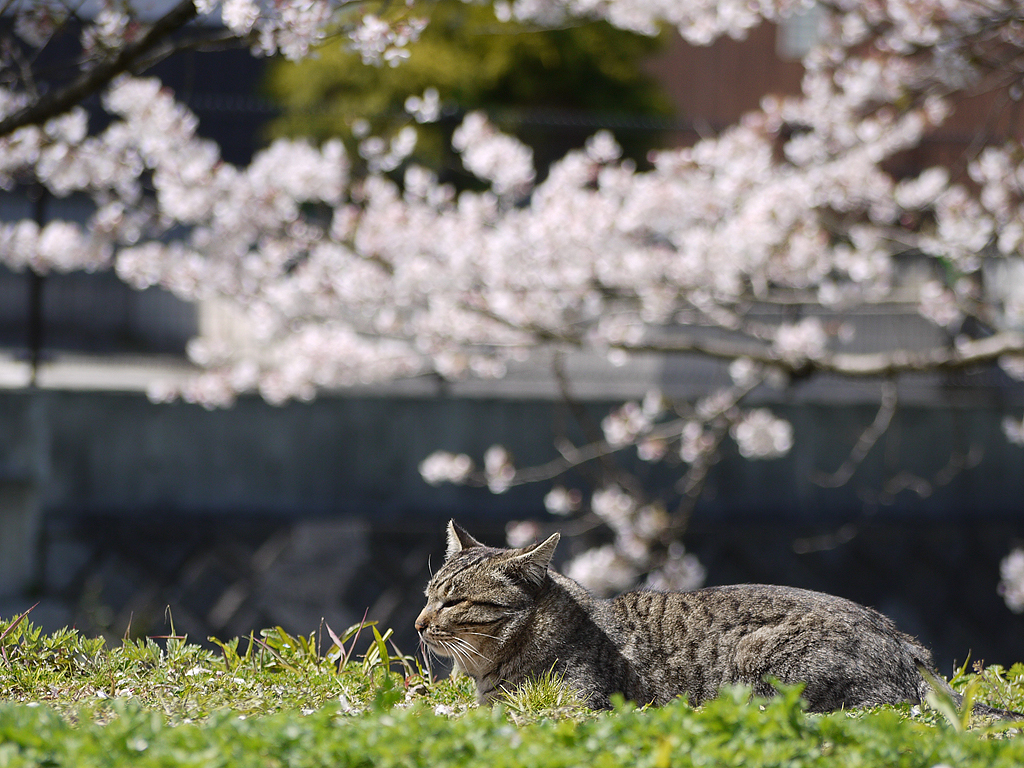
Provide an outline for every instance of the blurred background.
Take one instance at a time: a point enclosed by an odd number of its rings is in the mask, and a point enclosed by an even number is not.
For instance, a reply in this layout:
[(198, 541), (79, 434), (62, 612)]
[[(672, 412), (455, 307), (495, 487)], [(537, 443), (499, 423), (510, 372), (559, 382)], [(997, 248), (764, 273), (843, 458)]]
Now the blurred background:
[[(418, 465), (436, 449), (480, 457), (491, 444), (502, 443), (523, 467), (551, 460), (558, 435), (581, 435), (621, 403), (657, 388), (668, 397), (697, 398), (730, 381), (724, 365), (685, 355), (640, 355), (623, 368), (581, 353), (562, 361), (575, 401), (566, 402), (544, 358), (513, 370), (501, 381), (451, 384), (432, 379), (321, 393), (314, 402), (273, 406), (252, 395), (221, 411), (182, 402), (152, 403), (145, 394), (152, 381), (192, 375), (185, 347), (195, 334), (232, 336), (232, 317), (215, 304), (185, 304), (159, 289), (134, 291), (109, 273), (38, 274), (0, 270), (0, 616), (10, 617), (38, 603), (29, 618), (49, 630), (70, 624), (91, 635), (164, 634), (171, 626), (198, 642), (280, 624), (291, 633), (314, 633), (325, 619), (337, 632), (365, 616), (395, 630), (398, 647), (411, 653), (417, 643), (412, 627), (429, 573), (443, 561), (445, 523), (452, 517), (487, 544), (502, 545), (510, 521), (539, 520), (538, 530), (569, 528), (556, 563), (600, 540), (600, 533), (574, 529), (545, 511), (546, 484), (518, 487), (496, 496), (484, 488), (427, 485)], [(1024, 539), (1024, 476), (1019, 449), (1006, 441), (999, 426), (1008, 409), (1024, 404), (1023, 389), (994, 367), (969, 374), (909, 376), (898, 383), (900, 405), (884, 438), (846, 482), (837, 472), (880, 409), (880, 385), (819, 378), (760, 396), (801, 435), (786, 458), (757, 464), (727, 451), (714, 467), (688, 524), (685, 545), (706, 568), (705, 585), (763, 581), (828, 591), (877, 607), (932, 648), (943, 674), (967, 657), (1007, 665), (1024, 659), (1024, 617), (1011, 611), (998, 593), (1000, 560)], [(277, 135), (341, 136), (355, 155), (359, 136), (386, 131), (409, 97), (437, 86), (443, 111), (415, 157), (455, 184), (468, 184), (447, 155), (451, 132), (469, 110), (484, 108), (498, 125), (533, 146), (538, 170), (600, 129), (609, 129), (642, 168), (651, 149), (688, 145), (737, 121), (767, 93), (796, 93), (816, 25), (806, 14), (698, 49), (668, 33), (650, 40), (602, 26), (515, 35), (453, 35), (450, 30), (488, 24), (473, 5), (443, 4), (418, 53), (400, 69), (364, 67), (340, 43), (302, 65), (259, 59), (242, 50), (189, 51), (157, 65), (153, 70), (198, 117), (200, 133), (217, 141), (227, 162), (242, 164)], [(942, 332), (919, 316), (915, 306), (894, 304), (883, 314), (856, 317), (858, 351), (941, 343)], [(977, 128), (965, 110), (920, 147), (895, 159), (909, 174), (961, 154)], [(48, 199), (18, 188), (0, 195), (0, 219), (85, 217), (76, 198)], [(652, 496), (679, 480), (672, 466), (629, 464)]]

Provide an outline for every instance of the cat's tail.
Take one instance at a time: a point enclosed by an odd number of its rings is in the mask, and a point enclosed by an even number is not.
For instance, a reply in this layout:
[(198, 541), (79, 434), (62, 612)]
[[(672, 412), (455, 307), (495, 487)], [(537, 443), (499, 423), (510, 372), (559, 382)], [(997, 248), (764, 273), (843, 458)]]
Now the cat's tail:
[[(920, 675), (919, 695), (920, 701), (925, 701), (930, 693), (935, 693), (941, 696), (947, 696), (953, 701), (958, 709), (963, 707), (963, 696), (954, 690), (945, 679), (921, 659), (916, 659), (916, 665)], [(993, 707), (977, 702), (972, 702), (972, 714), (998, 718), (1006, 720), (1020, 720), (1024, 724), (1024, 714), (1004, 709)]]

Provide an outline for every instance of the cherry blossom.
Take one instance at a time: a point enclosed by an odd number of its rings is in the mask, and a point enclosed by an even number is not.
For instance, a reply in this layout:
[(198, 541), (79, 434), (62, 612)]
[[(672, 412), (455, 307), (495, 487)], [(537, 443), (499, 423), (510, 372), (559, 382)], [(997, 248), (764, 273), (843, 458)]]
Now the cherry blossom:
[(620, 408), (610, 414), (602, 420), (601, 425), (607, 442), (614, 447), (634, 442), (639, 435), (649, 430), (651, 426), (651, 420), (642, 407), (637, 402), (628, 402)]
[(34, 48), (42, 48), (48, 41), (53, 33), (63, 22), (67, 16), (68, 10), (66, 6), (55, 0), (39, 0), (26, 7), (18, 7), (14, 20), (14, 32), (19, 39)]
[(494, 129), (481, 111), (468, 114), (452, 138), (452, 146), (461, 153), (463, 162), (467, 169), (480, 178), (492, 182), (494, 192), (500, 195), (526, 188), (534, 177), (532, 150), (511, 136), (505, 135)]
[(804, 360), (811, 360), (821, 357), (825, 352), (828, 338), (820, 319), (811, 316), (795, 324), (783, 324), (778, 327), (775, 333), (775, 348), (777, 352), (783, 359), (797, 363)]
[(703, 423), (699, 421), (688, 421), (682, 429), (679, 456), (686, 464), (693, 464), (708, 453), (714, 446), (714, 438), (705, 428)]
[(554, 515), (563, 516), (569, 515), (578, 510), (582, 501), (582, 496), (578, 490), (569, 490), (562, 486), (555, 486), (544, 496), (544, 504), (547, 511)]
[(364, 64), (377, 64), (386, 63), (392, 66), (396, 66), (409, 55), (407, 46), (417, 40), (425, 27), (428, 20), (420, 17), (406, 19), (399, 23), (394, 24), (374, 14), (365, 14), (350, 35), (352, 49), (359, 53)]
[(999, 592), (1003, 597), (1008, 607), (1016, 613), (1024, 612), (1024, 549), (1016, 548), (1002, 560), (1000, 568), (1001, 580), (999, 586)]
[(130, 38), (129, 32), (131, 24), (131, 18), (113, 2), (105, 2), (95, 19), (95, 23), (84, 28), (82, 36), (82, 48), (86, 56), (92, 55), (96, 50), (109, 50), (117, 48)]
[(998, 361), (1000, 368), (1014, 379), (1020, 381), (1024, 381), (1024, 355), (1006, 355), (999, 358)]
[(441, 104), (438, 89), (431, 87), (425, 90), (422, 96), (409, 96), (404, 103), (405, 110), (419, 123), (431, 123), (437, 121), (441, 113)]
[(510, 487), (515, 475), (515, 467), (513, 463), (511, 454), (501, 445), (493, 445), (486, 452), (484, 456), (484, 471), (487, 481), (487, 487), (494, 493), (503, 493)]
[(243, 34), (247, 33), (254, 27), (260, 16), (260, 8), (254, 0), (223, 0), (221, 13), (224, 24), (229, 28)]
[(1002, 429), (1007, 440), (1014, 445), (1024, 446), (1024, 421), (1008, 416), (1002, 420)]
[(569, 561), (564, 567), (565, 575), (577, 581), (596, 595), (605, 597), (621, 593), (631, 588), (636, 582), (636, 571), (628, 561), (620, 555), (612, 545), (605, 545), (600, 547), (588, 550)]
[(745, 458), (758, 459), (769, 459), (781, 457), (788, 453), (793, 444), (793, 427), (788, 421), (775, 417), (769, 409), (759, 408), (751, 411), (740, 421), (732, 427), (731, 432), (739, 448), (740, 452)]
[(594, 513), (599, 517), (614, 531), (621, 531), (630, 529), (633, 516), (637, 509), (637, 504), (635, 499), (619, 487), (612, 486), (594, 491), (591, 503)]
[(666, 562), (658, 569), (650, 573), (645, 582), (645, 588), (661, 591), (690, 591), (703, 586), (707, 576), (707, 571), (696, 556), (687, 552), (680, 542), (676, 541), (670, 545)]
[(521, 548), (526, 547), (537, 542), (540, 537), (540, 527), (535, 521), (515, 521), (508, 524), (506, 528), (506, 539), (510, 547)]
[(473, 468), (472, 458), (465, 454), (452, 454), (447, 452), (437, 451), (422, 461), (419, 467), (420, 474), (430, 485), (438, 485), (443, 482), (460, 483), (466, 479)]

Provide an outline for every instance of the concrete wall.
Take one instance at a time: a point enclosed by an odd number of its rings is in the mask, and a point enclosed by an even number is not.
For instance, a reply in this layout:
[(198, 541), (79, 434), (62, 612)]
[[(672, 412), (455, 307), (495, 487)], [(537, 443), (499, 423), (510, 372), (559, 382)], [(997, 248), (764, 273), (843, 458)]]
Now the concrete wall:
[[(303, 517), (356, 513), (382, 519), (408, 514), (536, 514), (545, 488), (528, 486), (498, 497), (478, 488), (430, 487), (418, 476), (418, 462), (437, 449), (466, 452), (478, 460), (491, 443), (509, 447), (521, 467), (554, 458), (553, 440), (561, 425), (572, 421), (563, 405), (546, 400), (427, 397), (324, 396), (313, 402), (271, 406), (256, 397), (241, 398), (234, 408), (210, 411), (186, 403), (154, 404), (138, 393), (0, 391), (0, 478), (19, 480), (46, 477), (39, 499), (47, 516), (95, 513), (140, 516), (163, 514), (249, 513)], [(794, 451), (783, 460), (742, 461), (726, 443), (726, 456), (713, 471), (709, 497), (701, 503), (709, 514), (748, 517), (780, 517), (826, 521), (869, 512), (883, 514), (926, 513), (952, 518), (1019, 517), (1024, 495), (1023, 450), (1006, 442), (1000, 428), (1003, 410), (989, 406), (899, 409), (892, 426), (847, 485), (831, 490), (810, 482), (815, 473), (835, 471), (876, 411), (872, 404), (834, 406), (808, 403), (773, 407), (793, 422), (797, 439)], [(954, 474), (924, 498), (907, 490), (879, 499), (880, 491), (899, 474), (928, 479), (973, 448), (981, 462)], [(641, 465), (627, 452), (624, 460), (642, 475), (650, 492), (668, 491), (682, 470), (676, 465)], [(591, 402), (587, 406), (598, 420), (614, 403)]]

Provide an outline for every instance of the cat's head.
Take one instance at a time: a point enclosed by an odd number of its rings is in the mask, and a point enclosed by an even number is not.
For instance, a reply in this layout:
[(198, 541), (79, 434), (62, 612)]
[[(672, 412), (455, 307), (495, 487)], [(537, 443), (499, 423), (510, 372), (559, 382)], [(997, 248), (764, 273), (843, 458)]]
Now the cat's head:
[(452, 658), (464, 672), (473, 675), (483, 674), (502, 660), (502, 649), (516, 634), (530, 614), (537, 597), (545, 588), (549, 579), (547, 570), (559, 538), (558, 532), (539, 544), (520, 549), (493, 548), (482, 544), (452, 521), (448, 525), (448, 541), (446, 562), (431, 579), (426, 590), (427, 603), (417, 619), (415, 626), (425, 644), (437, 655)]

